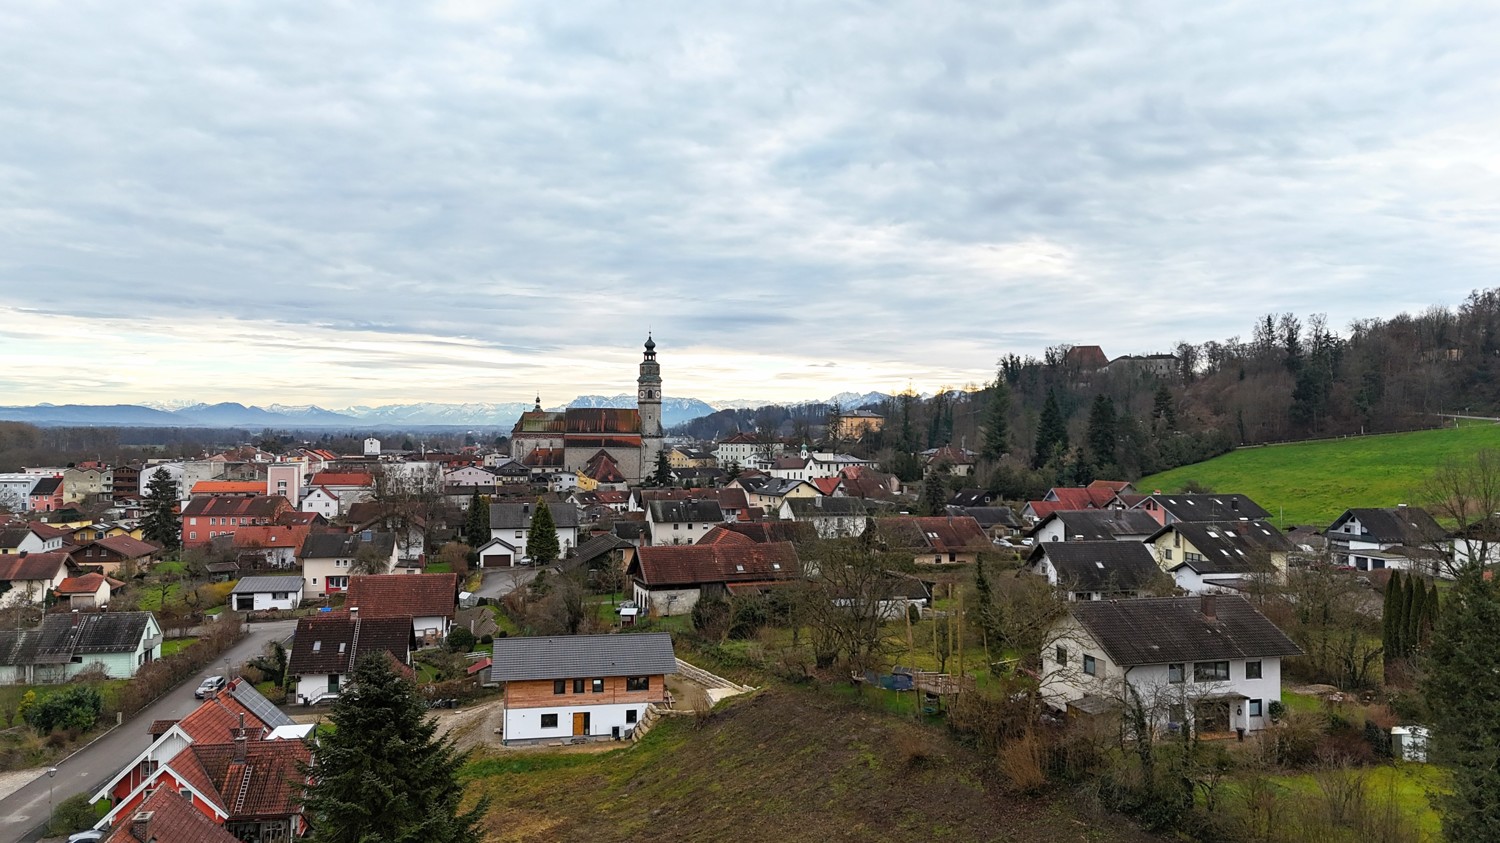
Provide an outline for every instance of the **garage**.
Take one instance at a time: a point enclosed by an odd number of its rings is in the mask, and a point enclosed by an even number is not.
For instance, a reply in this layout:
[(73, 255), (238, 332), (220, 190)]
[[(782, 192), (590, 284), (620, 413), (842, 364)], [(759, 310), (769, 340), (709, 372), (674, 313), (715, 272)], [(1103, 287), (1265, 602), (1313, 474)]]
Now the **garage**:
[(479, 567), (484, 568), (510, 567), (518, 557), (518, 549), (500, 539), (492, 539), (478, 549), (476, 553)]

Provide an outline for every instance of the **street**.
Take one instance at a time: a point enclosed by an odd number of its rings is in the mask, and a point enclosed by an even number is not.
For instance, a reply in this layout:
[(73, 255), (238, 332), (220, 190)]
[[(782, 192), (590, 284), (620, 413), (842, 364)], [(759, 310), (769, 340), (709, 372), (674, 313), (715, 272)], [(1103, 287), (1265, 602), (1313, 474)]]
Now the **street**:
[(201, 704), (192, 693), (201, 677), (224, 672), (224, 660), (236, 666), (260, 654), (267, 642), (288, 638), (295, 629), (295, 620), (252, 624), (250, 634), (213, 665), (206, 667), (198, 677), (193, 677), (85, 749), (57, 765), (57, 775), (51, 778), (44, 774), (0, 801), (0, 843), (20, 843), (39, 840), (49, 809), (49, 784), (52, 805), (80, 791), (94, 791), (149, 745), (147, 726), (157, 719), (181, 719)]
[[(518, 588), (529, 584), (537, 575), (541, 568), (527, 567), (507, 567), (501, 568), (484, 569), (482, 585), (474, 592), (477, 596), (497, 600), (502, 598)], [(555, 570), (548, 569), (555, 575)]]

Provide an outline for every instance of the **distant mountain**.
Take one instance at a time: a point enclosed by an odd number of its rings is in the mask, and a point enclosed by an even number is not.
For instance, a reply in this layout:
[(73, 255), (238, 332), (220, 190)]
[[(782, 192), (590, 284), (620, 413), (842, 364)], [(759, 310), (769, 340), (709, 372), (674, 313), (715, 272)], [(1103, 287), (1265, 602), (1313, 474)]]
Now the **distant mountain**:
[(315, 408), (297, 408), (297, 412), (290, 414), (232, 402), (225, 402), (211, 405), (199, 404), (174, 411), (174, 415), (195, 426), (226, 427), (251, 426), (272, 427), (294, 425), (325, 426), (358, 425), (361, 420)]
[[(665, 428), (672, 427), (683, 422), (711, 414), (717, 410), (714, 406), (695, 398), (682, 398), (664, 397), (662, 403), (662, 423)], [(589, 407), (598, 408), (633, 408), (637, 406), (637, 397), (633, 394), (621, 394), (613, 396), (586, 395), (577, 397), (566, 406), (577, 408)]]
[(183, 421), (173, 413), (135, 405), (57, 405), (43, 404), (29, 407), (14, 406), (0, 407), (0, 419), (25, 422), (45, 426), (79, 425), (84, 426), (154, 426), (175, 427), (183, 425)]
[(757, 409), (764, 406), (777, 406), (789, 408), (818, 404), (829, 404), (838, 403), (846, 410), (855, 409), (872, 404), (878, 404), (890, 398), (888, 394), (873, 391), (865, 393), (843, 392), (826, 399), (785, 402), (775, 402), (760, 400), (736, 400), (711, 402), (715, 410), (736, 409)]
[(336, 412), (351, 416), (366, 424), (385, 425), (463, 425), (511, 427), (522, 413), (532, 408), (532, 404), (522, 402), (449, 404), (424, 402), (423, 403), (349, 407)]

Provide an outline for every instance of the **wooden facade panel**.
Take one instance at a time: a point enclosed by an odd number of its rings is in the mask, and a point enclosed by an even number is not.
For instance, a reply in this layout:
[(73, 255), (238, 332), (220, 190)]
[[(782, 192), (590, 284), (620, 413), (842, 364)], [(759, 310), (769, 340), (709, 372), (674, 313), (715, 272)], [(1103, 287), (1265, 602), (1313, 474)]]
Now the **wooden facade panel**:
[(664, 674), (649, 675), (648, 689), (644, 691), (627, 691), (627, 677), (603, 677), (604, 688), (602, 693), (591, 692), (593, 679), (602, 677), (576, 677), (583, 679), (583, 693), (575, 693), (574, 677), (567, 678), (564, 694), (554, 694), (554, 680), (528, 680), (507, 682), (504, 697), (506, 706), (510, 708), (532, 708), (585, 705), (645, 703), (659, 703), (664, 701), (666, 688)]

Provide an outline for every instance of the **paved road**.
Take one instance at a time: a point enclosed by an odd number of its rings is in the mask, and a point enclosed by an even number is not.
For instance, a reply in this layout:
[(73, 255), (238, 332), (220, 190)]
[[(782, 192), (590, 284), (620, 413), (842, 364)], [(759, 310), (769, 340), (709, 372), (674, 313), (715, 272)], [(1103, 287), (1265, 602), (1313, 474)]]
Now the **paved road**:
[[(50, 782), (55, 803), (83, 790), (91, 793), (138, 755), (150, 742), (145, 728), (156, 719), (179, 719), (194, 710), (199, 703), (192, 694), (198, 682), (190, 680), (149, 706), (133, 718), (57, 766), (57, 774)], [(40, 831), (47, 818), (49, 807), (49, 777), (44, 775), (0, 801), (0, 843), (26, 843), (40, 839)], [(295, 620), (252, 624), (249, 635), (224, 656), (234, 666), (258, 656), (268, 641), (288, 638), (295, 629)], [(202, 675), (223, 672), (221, 662), (218, 671), (207, 667)]]
[(529, 584), (541, 569), (528, 567), (506, 567), (504, 568), (484, 569), (482, 582), (475, 595), (495, 600), (503, 597), (518, 588)]

